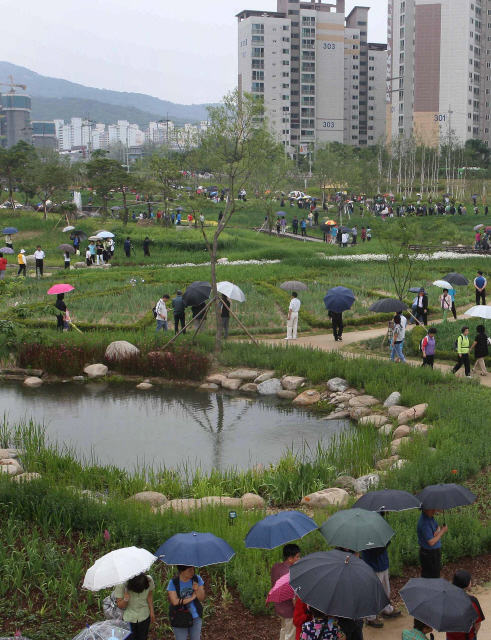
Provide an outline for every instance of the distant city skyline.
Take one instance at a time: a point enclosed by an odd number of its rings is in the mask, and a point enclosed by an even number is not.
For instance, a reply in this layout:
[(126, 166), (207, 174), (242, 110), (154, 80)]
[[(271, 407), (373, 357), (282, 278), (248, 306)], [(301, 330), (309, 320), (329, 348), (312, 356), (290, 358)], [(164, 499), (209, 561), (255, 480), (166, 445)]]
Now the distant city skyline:
[[(199, 0), (189, 0), (185, 3), (158, 3), (153, 0), (142, 0), (136, 4), (131, 0), (120, 0), (116, 5), (105, 0), (86, 0), (81, 13), (80, 7), (60, 0), (47, 0), (42, 4), (26, 0), (22, 10), (22, 35), (15, 29), (4, 29), (0, 46), (0, 59), (26, 67), (38, 73), (98, 88), (144, 93), (182, 104), (216, 102), (237, 84), (237, 24), (235, 15), (244, 9), (276, 10), (276, 0), (215, 0), (207, 4)], [(357, 4), (371, 7), (368, 39), (373, 42), (386, 42), (387, 0), (369, 0), (362, 3), (346, 0), (347, 12)], [(13, 2), (2, 8), (3, 24), (17, 24), (20, 11)]]

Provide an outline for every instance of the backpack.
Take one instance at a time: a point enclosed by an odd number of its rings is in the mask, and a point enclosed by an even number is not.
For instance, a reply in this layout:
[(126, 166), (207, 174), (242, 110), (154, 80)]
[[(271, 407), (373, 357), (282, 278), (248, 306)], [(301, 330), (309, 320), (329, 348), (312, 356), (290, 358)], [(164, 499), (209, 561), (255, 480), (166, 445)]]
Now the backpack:
[(425, 338), (421, 339), (421, 340), (419, 344), (419, 352), (422, 353), (423, 351), (423, 342)]
[(453, 347), (454, 351), (458, 352), (458, 338), (457, 338), (454, 343)]
[(108, 596), (104, 599), (102, 603), (104, 616), (106, 620), (123, 620), (124, 610), (118, 607), (116, 600), (115, 592), (113, 591), (110, 596)]

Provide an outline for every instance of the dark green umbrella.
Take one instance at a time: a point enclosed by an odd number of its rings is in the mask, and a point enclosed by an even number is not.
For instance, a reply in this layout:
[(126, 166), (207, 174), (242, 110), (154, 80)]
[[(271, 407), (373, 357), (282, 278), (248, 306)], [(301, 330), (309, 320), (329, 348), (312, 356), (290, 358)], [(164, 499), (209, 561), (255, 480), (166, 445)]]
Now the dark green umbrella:
[(356, 508), (339, 511), (329, 518), (319, 529), (328, 544), (333, 546), (345, 548), (357, 552), (362, 550), (385, 547), (395, 533), (391, 526), (378, 513)]

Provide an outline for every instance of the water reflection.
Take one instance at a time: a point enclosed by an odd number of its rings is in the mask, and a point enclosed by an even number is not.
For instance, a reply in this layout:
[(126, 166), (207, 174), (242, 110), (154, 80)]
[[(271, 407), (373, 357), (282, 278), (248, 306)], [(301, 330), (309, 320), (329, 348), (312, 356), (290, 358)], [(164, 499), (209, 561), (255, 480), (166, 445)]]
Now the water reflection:
[(7, 412), (12, 423), (26, 416), (45, 423), (50, 438), (74, 447), (87, 457), (93, 452), (104, 463), (111, 462), (131, 470), (138, 463), (176, 467), (183, 463), (195, 467), (224, 469), (229, 466), (247, 467), (257, 463), (266, 464), (277, 461), (289, 446), (300, 447), (304, 441), (313, 446), (321, 439), (347, 428), (345, 421), (333, 422), (319, 421), (313, 414), (293, 408), (274, 399), (253, 399), (230, 395), (204, 393), (196, 389), (172, 388), (154, 388), (143, 392), (130, 385), (108, 385), (104, 383), (43, 385), (40, 389), (27, 389), (18, 384), (5, 383), (0, 385), (0, 410)]

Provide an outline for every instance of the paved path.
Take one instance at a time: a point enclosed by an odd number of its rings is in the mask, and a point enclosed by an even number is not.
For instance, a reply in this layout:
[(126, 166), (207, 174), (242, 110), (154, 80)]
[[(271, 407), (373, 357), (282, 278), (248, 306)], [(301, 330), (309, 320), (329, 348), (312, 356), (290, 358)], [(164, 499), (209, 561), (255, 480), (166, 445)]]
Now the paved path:
[[(297, 240), (305, 241), (309, 242), (324, 243), (323, 239), (319, 237), (315, 236), (302, 236), (300, 230), (298, 234), (294, 234), (290, 232), (286, 232), (285, 234), (279, 234), (279, 237), (285, 237)], [(258, 232), (265, 233), (269, 234), (269, 230), (260, 229)], [(276, 231), (272, 231), (271, 235), (278, 235)]]

